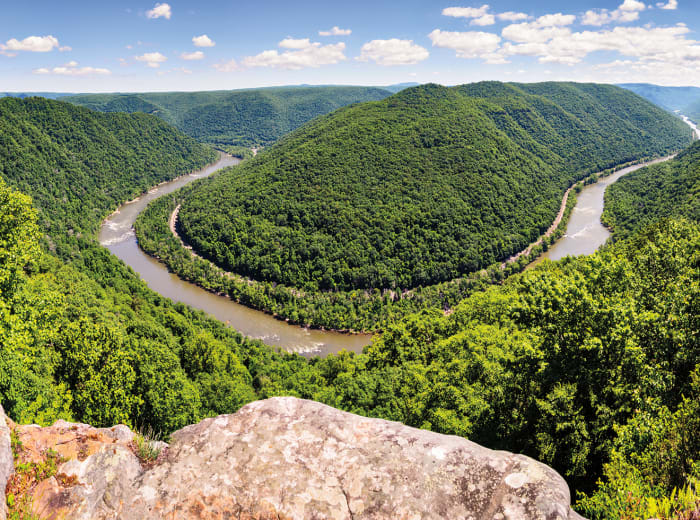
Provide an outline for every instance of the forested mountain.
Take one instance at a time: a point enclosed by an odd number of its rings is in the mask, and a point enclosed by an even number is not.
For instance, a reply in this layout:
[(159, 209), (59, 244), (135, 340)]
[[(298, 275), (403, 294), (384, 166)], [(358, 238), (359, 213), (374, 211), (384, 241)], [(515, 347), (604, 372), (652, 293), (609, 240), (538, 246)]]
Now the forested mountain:
[(649, 84), (637, 83), (630, 83), (617, 85), (631, 91), (667, 110), (672, 111), (678, 110), (687, 115), (686, 111), (687, 107), (700, 99), (700, 88), (696, 87), (672, 87)]
[(607, 188), (605, 196), (605, 207), (602, 219), (605, 224), (614, 229), (614, 238), (623, 238), (661, 217), (686, 217), (700, 222), (700, 142), (696, 142), (677, 156), (675, 160), (641, 169), (626, 175)]
[(700, 123), (700, 99), (698, 99), (690, 104), (680, 111), (689, 118), (695, 123)]
[(134, 197), (156, 184), (172, 177), (174, 173), (188, 172), (213, 160), (215, 154), (213, 150), (178, 132), (156, 118), (140, 114), (102, 114), (66, 103), (39, 98), (20, 99), (0, 98), (0, 175), (18, 189), (32, 196), (39, 213), (39, 223), (63, 255), (67, 244), (75, 244), (76, 236), (82, 233), (95, 234), (101, 219), (121, 202)]
[[(47, 424), (60, 417), (106, 426), (120, 422), (168, 432), (209, 415), (233, 411), (246, 402), (275, 391), (284, 392), (286, 376), (296, 373), (301, 358), (279, 356), (258, 342), (250, 342), (222, 324), (184, 306), (176, 305), (148, 289), (131, 270), (97, 243), (94, 236), (103, 217), (120, 203), (141, 193), (147, 187), (199, 167), (212, 159), (214, 152), (151, 115), (102, 114), (69, 104), (38, 98), (25, 99), (0, 99), (0, 398), (5, 411), (17, 421)], [(18, 192), (7, 186), (24, 189), (34, 200)], [(46, 237), (44, 249), (38, 247), (42, 235)]]
[(70, 96), (66, 101), (104, 112), (146, 112), (157, 116), (200, 141), (224, 145), (268, 145), (311, 119), (352, 103), (384, 99), (392, 93), (381, 88), (367, 87), (324, 86), (320, 87), (283, 87), (228, 91), (184, 92), (125, 94), (89, 94)]
[(678, 119), (632, 93), (613, 86), (554, 83), (524, 85), (490, 82), (449, 88), (431, 84), (410, 88), (382, 101), (353, 105), (312, 121), (242, 166), (209, 180), (188, 195), (179, 213), (179, 230), (196, 251), (230, 271), (257, 279), (311, 290), (344, 290), (376, 288), (411, 288), (453, 279), (502, 260), (522, 249), (551, 225), (565, 189), (586, 174), (645, 156), (660, 155), (690, 144), (690, 130)]

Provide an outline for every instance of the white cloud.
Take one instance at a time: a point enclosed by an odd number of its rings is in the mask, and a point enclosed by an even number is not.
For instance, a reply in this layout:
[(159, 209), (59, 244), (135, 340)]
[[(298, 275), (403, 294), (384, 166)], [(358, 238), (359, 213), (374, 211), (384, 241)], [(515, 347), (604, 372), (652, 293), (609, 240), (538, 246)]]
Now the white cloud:
[(9, 40), (4, 44), (0, 44), (0, 52), (7, 55), (16, 55), (16, 52), (22, 51), (31, 52), (49, 52), (56, 48), (59, 48), (59, 44), (58, 39), (53, 36), (49, 35), (47, 36), (30, 36), (21, 40), (13, 38)]
[(617, 8), (622, 11), (631, 12), (635, 12), (645, 10), (646, 6), (642, 1), (636, 0), (624, 0), (622, 4)]
[(232, 60), (225, 62), (214, 64), (213, 68), (220, 72), (230, 72), (240, 69), (236, 61), (232, 59)]
[(573, 24), (576, 19), (576, 15), (565, 15), (561, 13), (554, 14), (549, 14), (541, 16), (531, 23), (534, 27), (538, 27), (542, 28), (547, 27), (552, 27), (567, 26)]
[(205, 56), (203, 52), (201, 51), (193, 51), (195, 52), (186, 53), (182, 53), (180, 56), (181, 59), (190, 61), (195, 60), (200, 60), (204, 58)]
[(669, 10), (673, 10), (677, 9), (678, 5), (678, 0), (668, 0), (668, 3), (664, 4), (663, 2), (656, 3), (658, 4), (655, 5), (661, 9)]
[(160, 76), (163, 76), (172, 73), (177, 73), (177, 72), (188, 75), (193, 73), (192, 71), (184, 67), (176, 67), (178, 68), (174, 68), (167, 70), (161, 70), (156, 73)]
[(152, 19), (156, 19), (162, 17), (169, 20), (172, 14), (171, 7), (168, 3), (156, 3), (153, 9), (147, 11), (146, 14), (147, 18)]
[(136, 56), (135, 59), (138, 61), (147, 63), (148, 66), (152, 68), (158, 68), (162, 62), (168, 61), (166, 57), (159, 52), (154, 52), (150, 53), (146, 53), (140, 56)]
[(279, 42), (278, 46), (282, 48), (291, 49), (303, 49), (309, 47), (311, 43), (309, 38), (299, 39), (287, 38)]
[(503, 13), (497, 14), (496, 17), (500, 20), (505, 21), (509, 21), (514, 22), (528, 19), (529, 17), (527, 14), (523, 13), (509, 11)]
[(433, 46), (455, 50), (458, 58), (481, 58), (494, 63), (503, 61), (491, 55), (499, 49), (501, 38), (497, 35), (492, 33), (482, 32), (453, 32), (443, 31), (436, 29), (428, 35), (432, 42)]
[(341, 29), (337, 26), (335, 26), (331, 29), (326, 31), (319, 31), (319, 36), (348, 36), (353, 32), (349, 29)]
[[(618, 6), (618, 8), (612, 11), (606, 9), (590, 10), (586, 11), (581, 21), (582, 25), (600, 26), (614, 22), (630, 22), (638, 20), (640, 12), (646, 9), (646, 4), (637, 0), (624, 0), (624, 2)], [(672, 2), (676, 0), (669, 0)]]
[[(307, 40), (296, 40), (286, 39), (279, 44), (283, 49), (282, 45), (295, 45), (289, 50), (281, 53), (276, 50), (267, 50), (257, 55), (245, 57), (241, 62), (244, 67), (269, 67), (296, 70), (309, 67), (316, 68), (325, 65), (335, 64), (346, 59), (344, 54), (345, 43), (341, 42), (334, 44), (323, 45), (317, 42), (311, 42)], [(301, 41), (304, 41), (303, 47)]]
[(495, 24), (495, 16), (490, 14), (486, 14), (482, 16), (471, 20), (470, 25), (482, 26), (486, 26)]
[(215, 42), (210, 39), (206, 34), (201, 35), (193, 37), (192, 40), (193, 44), (197, 47), (215, 47)]
[(550, 26), (551, 27), (540, 27), (533, 22), (529, 23), (513, 24), (508, 26), (503, 29), (501, 35), (505, 38), (509, 40), (521, 43), (543, 43), (548, 41), (557, 36), (565, 37), (572, 32), (567, 28)]
[(72, 47), (68, 46), (62, 46), (57, 49), (61, 52), (65, 52), (72, 51)]
[(447, 16), (471, 19), (470, 25), (481, 26), (487, 26), (495, 24), (497, 19), (501, 21), (516, 21), (525, 20), (529, 18), (528, 14), (510, 11), (502, 13), (494, 14), (489, 13), (490, 7), (487, 3), (479, 7), (450, 7), (443, 9), (442, 14)]
[(364, 44), (361, 49), (361, 55), (355, 59), (359, 61), (367, 61), (371, 60), (380, 65), (387, 66), (416, 64), (428, 58), (429, 52), (423, 47), (413, 43), (413, 40), (402, 40), (394, 38), (386, 40), (373, 40)]
[(103, 75), (107, 75), (111, 74), (111, 70), (104, 68), (96, 68), (87, 66), (85, 67), (79, 67), (77, 62), (71, 61), (62, 66), (51, 68), (53, 69), (43, 68), (38, 68), (33, 71), (34, 74), (47, 75), (51, 74), (55, 75), (72, 76)]
[(443, 9), (442, 14), (445, 16), (455, 17), (472, 18), (478, 18), (483, 16), (488, 13), (489, 8), (489, 4), (485, 4), (480, 7), (476, 8), (472, 7), (450, 7)]
[(625, 57), (633, 57), (649, 63), (670, 63), (679, 66), (700, 66), (700, 42), (684, 38), (689, 31), (685, 25), (679, 24), (672, 27), (616, 27), (610, 30), (573, 32), (567, 28), (554, 28), (531, 32), (523, 31), (504, 30), (502, 36), (517, 43), (506, 42), (498, 52), (504, 55), (524, 55), (536, 57), (543, 63), (557, 63), (573, 65), (579, 63), (592, 52), (607, 51), (616, 52)]

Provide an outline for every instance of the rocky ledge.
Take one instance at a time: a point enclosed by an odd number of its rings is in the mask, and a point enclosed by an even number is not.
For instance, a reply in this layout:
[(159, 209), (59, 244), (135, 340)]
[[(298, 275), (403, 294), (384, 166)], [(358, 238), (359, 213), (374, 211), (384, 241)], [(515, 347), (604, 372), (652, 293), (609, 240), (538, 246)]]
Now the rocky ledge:
[[(328, 519), (544, 519), (548, 520), (581, 518), (570, 509), (570, 493), (564, 480), (552, 469), (525, 456), (489, 450), (465, 439), (411, 428), (397, 423), (357, 416), (314, 402), (292, 398), (275, 398), (249, 404), (235, 414), (208, 419), (175, 432), (156, 460), (146, 463), (135, 454), (132, 432), (124, 426), (102, 429), (59, 421), (50, 427), (20, 426), (0, 420), (0, 482), (5, 477), (11, 504), (21, 503), (41, 519), (235, 519), (245, 520)], [(56, 465), (48, 477), (24, 488), (20, 470), (11, 476), (14, 450), (17, 468), (46, 467), (47, 455)]]

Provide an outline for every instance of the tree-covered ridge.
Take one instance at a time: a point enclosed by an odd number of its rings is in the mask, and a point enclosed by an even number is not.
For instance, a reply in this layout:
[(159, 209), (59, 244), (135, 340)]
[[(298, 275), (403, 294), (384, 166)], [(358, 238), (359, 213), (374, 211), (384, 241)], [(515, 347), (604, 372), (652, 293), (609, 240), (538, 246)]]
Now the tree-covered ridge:
[(696, 123), (700, 122), (700, 98), (687, 106), (680, 111), (689, 118)]
[(605, 195), (605, 206), (602, 221), (613, 229), (615, 238), (625, 238), (635, 231), (662, 217), (683, 217), (700, 221), (700, 142), (696, 142), (690, 147), (682, 152), (672, 161), (644, 168), (628, 174), (607, 188)]
[(626, 90), (610, 86), (551, 83), (532, 85), (513, 85), (490, 82), (449, 88), (431, 84), (408, 89), (382, 101), (351, 106), (312, 121), (248, 163), (204, 183), (187, 198), (180, 211), (179, 230), (196, 251), (230, 271), (259, 280), (312, 290), (343, 290), (377, 288), (408, 288), (446, 281), (477, 270), (515, 254), (541, 234), (553, 220), (565, 189), (583, 175), (643, 156), (660, 155), (690, 143), (690, 131), (681, 121)]
[(191, 136), (201, 141), (226, 145), (267, 145), (312, 119), (352, 103), (379, 100), (391, 95), (390, 91), (374, 87), (323, 86), (319, 87), (285, 87), (227, 91), (123, 94), (89, 94), (66, 97), (66, 101), (104, 112), (144, 112), (156, 115)]
[(138, 195), (158, 183), (201, 167), (215, 158), (213, 150), (180, 133), (159, 119), (143, 114), (103, 114), (62, 102), (38, 98), (21, 99), (4, 98), (0, 100), (0, 175), (16, 188), (31, 195), (39, 214), (40, 225), (63, 254), (75, 247), (75, 235), (83, 233), (95, 235), (102, 217), (122, 202)]

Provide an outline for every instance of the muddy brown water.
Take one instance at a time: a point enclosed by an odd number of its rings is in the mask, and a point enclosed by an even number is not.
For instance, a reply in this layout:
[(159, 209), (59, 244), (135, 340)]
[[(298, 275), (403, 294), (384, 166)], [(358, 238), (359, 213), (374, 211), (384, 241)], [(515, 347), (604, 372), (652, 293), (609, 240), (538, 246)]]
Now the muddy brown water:
[(268, 314), (238, 304), (227, 297), (211, 293), (191, 283), (182, 280), (168, 270), (166, 266), (145, 253), (138, 246), (133, 227), (138, 215), (154, 200), (194, 181), (212, 174), (220, 169), (239, 163), (238, 159), (224, 155), (218, 162), (203, 169), (156, 186), (138, 198), (122, 205), (102, 223), (99, 238), (100, 243), (131, 267), (151, 289), (170, 299), (204, 311), (248, 337), (261, 340), (268, 345), (304, 355), (308, 357), (318, 355), (323, 356), (343, 350), (358, 352), (371, 341), (371, 335), (361, 334), (347, 334), (299, 327), (277, 319)]

